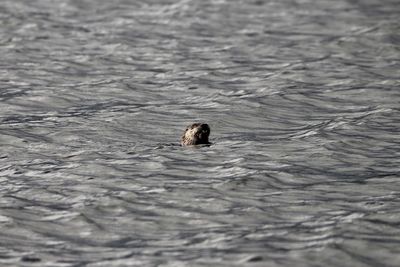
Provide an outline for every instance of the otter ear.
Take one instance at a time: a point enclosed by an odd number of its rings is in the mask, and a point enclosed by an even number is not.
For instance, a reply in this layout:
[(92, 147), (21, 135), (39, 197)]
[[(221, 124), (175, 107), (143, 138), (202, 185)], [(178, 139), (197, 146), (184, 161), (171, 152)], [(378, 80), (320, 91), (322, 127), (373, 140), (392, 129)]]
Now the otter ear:
[(185, 132), (188, 130), (192, 129), (194, 124), (190, 124), (192, 125), (188, 125), (185, 130)]

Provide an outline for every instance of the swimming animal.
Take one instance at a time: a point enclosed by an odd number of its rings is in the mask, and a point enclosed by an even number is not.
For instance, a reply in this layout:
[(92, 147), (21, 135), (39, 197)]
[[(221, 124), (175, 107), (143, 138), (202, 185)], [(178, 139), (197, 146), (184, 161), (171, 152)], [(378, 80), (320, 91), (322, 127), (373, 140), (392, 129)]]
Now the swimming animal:
[(209, 125), (205, 123), (193, 123), (187, 127), (184, 133), (181, 138), (181, 145), (184, 146), (198, 145), (207, 144), (211, 144), (209, 141), (210, 129)]

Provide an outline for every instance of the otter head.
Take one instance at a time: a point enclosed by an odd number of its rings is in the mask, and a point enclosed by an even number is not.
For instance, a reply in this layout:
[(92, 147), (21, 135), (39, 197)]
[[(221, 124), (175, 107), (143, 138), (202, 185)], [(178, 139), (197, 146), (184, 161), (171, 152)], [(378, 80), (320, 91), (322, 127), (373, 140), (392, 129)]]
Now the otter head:
[(208, 139), (210, 132), (210, 128), (208, 124), (202, 123), (195, 123), (187, 127), (181, 139), (181, 145), (186, 146), (191, 145), (210, 144), (209, 140)]

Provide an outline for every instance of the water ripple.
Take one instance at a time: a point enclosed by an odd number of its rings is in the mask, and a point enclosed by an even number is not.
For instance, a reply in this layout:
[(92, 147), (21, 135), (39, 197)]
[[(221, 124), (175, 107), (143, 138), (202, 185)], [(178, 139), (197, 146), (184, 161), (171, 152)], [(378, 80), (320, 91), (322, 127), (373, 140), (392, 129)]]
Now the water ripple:
[[(148, 266), (345, 266), (397, 266), (399, 250), (399, 131), (398, 4), (393, 1), (278, 1), (172, 0), (160, 2), (150, 0), (130, 1), (33, 1), (29, 2), (4, 0), (0, 9), (0, 90), (0, 265), (97, 266), (143, 265)], [(180, 147), (179, 140), (184, 128), (195, 120), (210, 123), (212, 145), (208, 147)]]

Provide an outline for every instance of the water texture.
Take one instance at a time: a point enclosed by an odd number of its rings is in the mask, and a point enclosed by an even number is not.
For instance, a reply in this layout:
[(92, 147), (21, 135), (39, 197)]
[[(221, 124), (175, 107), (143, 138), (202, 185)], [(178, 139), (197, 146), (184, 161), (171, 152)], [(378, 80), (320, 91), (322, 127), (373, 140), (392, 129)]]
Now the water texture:
[[(396, 0), (320, 0), (230, 0), (168, 0), (164, 1), (146, 0), (1, 0), (0, 8), (0, 266), (314, 266), (400, 266), (400, 2)], [(212, 147), (187, 148), (178, 146), (183, 129), (196, 120), (207, 122), (211, 128)]]

